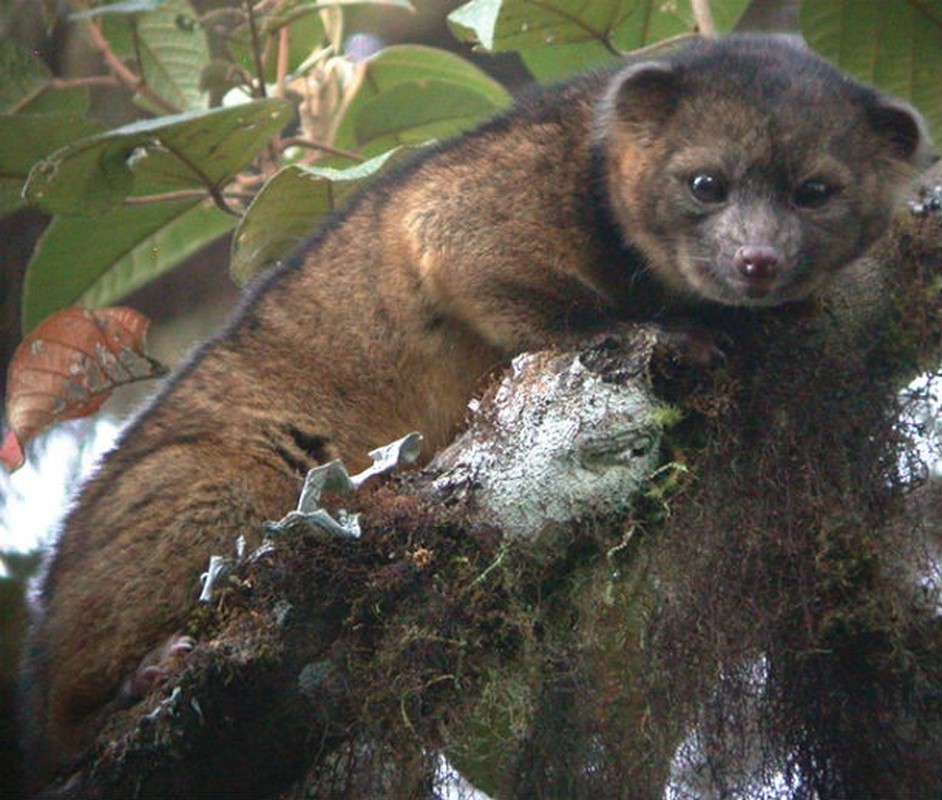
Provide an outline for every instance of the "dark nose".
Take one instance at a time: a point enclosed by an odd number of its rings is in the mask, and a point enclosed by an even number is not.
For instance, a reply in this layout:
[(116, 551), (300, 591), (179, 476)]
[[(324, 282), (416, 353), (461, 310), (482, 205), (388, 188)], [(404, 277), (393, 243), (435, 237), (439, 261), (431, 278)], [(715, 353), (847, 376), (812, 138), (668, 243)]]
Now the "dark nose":
[(744, 245), (737, 250), (735, 257), (735, 266), (746, 279), (759, 281), (767, 280), (773, 277), (778, 272), (782, 259), (780, 252), (775, 247), (763, 245)]

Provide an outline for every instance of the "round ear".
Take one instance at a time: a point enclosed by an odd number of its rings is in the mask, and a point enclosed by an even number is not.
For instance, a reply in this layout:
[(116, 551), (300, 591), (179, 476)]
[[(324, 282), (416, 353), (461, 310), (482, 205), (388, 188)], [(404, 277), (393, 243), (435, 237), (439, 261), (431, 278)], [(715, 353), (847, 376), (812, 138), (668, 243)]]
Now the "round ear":
[(909, 104), (894, 98), (880, 97), (868, 114), (871, 125), (889, 144), (894, 155), (899, 159), (912, 164), (920, 169), (925, 169), (936, 160), (930, 151), (931, 144), (926, 123), (919, 112)]
[(682, 85), (679, 70), (668, 62), (650, 61), (632, 65), (621, 71), (613, 80), (605, 100), (611, 120), (632, 127), (645, 127), (656, 126), (667, 120), (677, 107), (681, 94)]

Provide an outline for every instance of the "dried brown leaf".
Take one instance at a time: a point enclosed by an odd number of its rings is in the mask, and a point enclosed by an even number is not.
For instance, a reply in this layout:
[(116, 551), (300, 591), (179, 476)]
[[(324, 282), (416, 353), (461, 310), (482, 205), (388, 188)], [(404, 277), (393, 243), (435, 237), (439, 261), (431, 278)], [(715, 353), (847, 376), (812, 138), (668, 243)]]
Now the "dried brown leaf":
[(23, 463), (23, 451), (30, 440), (55, 423), (92, 414), (106, 401), (114, 387), (163, 374), (166, 368), (145, 354), (146, 334), (150, 323), (148, 319), (130, 308), (116, 307), (91, 311), (73, 307), (58, 312), (45, 319), (20, 343), (10, 364), (7, 383), (6, 416), (11, 431), (0, 450), (0, 462), (12, 471)]

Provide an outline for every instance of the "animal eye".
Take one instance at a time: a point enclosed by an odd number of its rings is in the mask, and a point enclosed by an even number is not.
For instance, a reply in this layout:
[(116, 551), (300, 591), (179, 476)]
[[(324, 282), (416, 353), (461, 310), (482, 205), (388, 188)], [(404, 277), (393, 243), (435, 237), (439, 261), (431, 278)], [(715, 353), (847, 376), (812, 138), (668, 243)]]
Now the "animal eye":
[(833, 196), (838, 192), (838, 187), (819, 178), (812, 178), (801, 183), (793, 192), (792, 201), (795, 206), (802, 208), (818, 208), (822, 206)]
[(718, 174), (710, 172), (701, 172), (693, 175), (688, 182), (689, 189), (694, 198), (703, 203), (720, 203), (726, 200), (728, 195), (728, 187), (725, 178)]

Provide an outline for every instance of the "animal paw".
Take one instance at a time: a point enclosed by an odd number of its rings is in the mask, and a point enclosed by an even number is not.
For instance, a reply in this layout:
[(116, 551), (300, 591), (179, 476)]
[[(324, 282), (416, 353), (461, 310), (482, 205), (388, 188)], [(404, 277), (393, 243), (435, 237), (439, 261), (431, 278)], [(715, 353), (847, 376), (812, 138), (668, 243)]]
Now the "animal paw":
[(656, 329), (656, 339), (653, 356), (655, 361), (705, 368), (726, 360), (726, 355), (717, 343), (716, 335), (709, 329), (697, 326), (674, 326), (666, 327), (659, 324)]
[(121, 690), (121, 698), (126, 705), (133, 704), (144, 697), (184, 667), (186, 660), (196, 643), (192, 637), (174, 634), (161, 646), (147, 655), (132, 675), (125, 680)]

